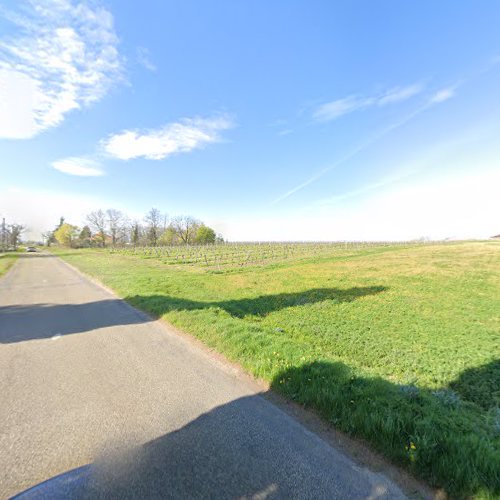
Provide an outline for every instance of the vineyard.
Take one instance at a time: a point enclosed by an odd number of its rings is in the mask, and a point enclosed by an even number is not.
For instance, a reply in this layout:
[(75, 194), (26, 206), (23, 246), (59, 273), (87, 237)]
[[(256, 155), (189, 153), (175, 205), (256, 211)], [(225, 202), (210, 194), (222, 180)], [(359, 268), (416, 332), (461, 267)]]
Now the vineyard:
[(227, 243), (212, 245), (182, 246), (130, 247), (119, 247), (109, 248), (108, 252), (112, 254), (127, 255), (148, 259), (157, 259), (166, 265), (186, 265), (218, 270), (262, 265), (277, 262), (315, 257), (322, 257), (347, 255), (369, 249), (380, 249), (388, 247), (406, 248), (411, 246), (435, 244), (439, 242), (420, 242), (303, 242), (287, 243), (283, 242), (249, 243)]

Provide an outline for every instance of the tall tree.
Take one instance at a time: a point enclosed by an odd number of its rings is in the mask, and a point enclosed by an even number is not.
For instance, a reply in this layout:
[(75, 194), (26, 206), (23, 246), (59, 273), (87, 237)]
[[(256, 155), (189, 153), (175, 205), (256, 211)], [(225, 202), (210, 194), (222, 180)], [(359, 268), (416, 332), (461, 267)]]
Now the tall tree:
[(153, 246), (157, 246), (159, 239), (161, 235), (161, 227), (164, 219), (160, 211), (156, 208), (152, 208), (145, 217), (145, 221), (147, 226), (147, 233), (146, 233), (148, 244)]
[(63, 223), (54, 233), (54, 236), (58, 243), (64, 246), (72, 247), (74, 243), (78, 236), (78, 229), (77, 227), (67, 223)]
[(215, 230), (203, 224), (198, 227), (194, 240), (195, 244), (211, 244), (215, 243), (216, 239), (216, 235)]
[(193, 243), (198, 228), (202, 225), (200, 221), (190, 216), (182, 215), (184, 216), (178, 216), (172, 219), (171, 226), (180, 239), (184, 244), (189, 244)]
[(85, 225), (82, 229), (78, 237), (79, 242), (79, 246), (85, 247), (89, 247), (91, 246), (91, 242), (92, 234), (90, 229), (88, 225)]
[(47, 247), (50, 247), (51, 244), (54, 243), (54, 231), (46, 231), (41, 234), (41, 235), (44, 242)]
[(87, 219), (97, 238), (98, 242), (102, 247), (106, 247), (106, 232), (107, 218), (105, 212), (100, 209), (87, 214)]
[(130, 240), (134, 247), (138, 245), (140, 243), (141, 233), (141, 228), (140, 224), (136, 221), (132, 224), (130, 232)]
[(123, 233), (125, 218), (124, 214), (120, 211), (115, 209), (108, 209), (106, 212), (109, 234), (111, 238), (111, 243), (114, 247), (118, 241), (123, 235)]
[(165, 245), (171, 246), (172, 245), (177, 245), (180, 243), (180, 239), (178, 235), (174, 229), (170, 224), (162, 234), (160, 240), (160, 244)]
[(9, 238), (9, 242), (10, 246), (16, 249), (20, 242), (20, 238), (25, 229), (25, 226), (18, 224), (10, 224), (8, 227)]

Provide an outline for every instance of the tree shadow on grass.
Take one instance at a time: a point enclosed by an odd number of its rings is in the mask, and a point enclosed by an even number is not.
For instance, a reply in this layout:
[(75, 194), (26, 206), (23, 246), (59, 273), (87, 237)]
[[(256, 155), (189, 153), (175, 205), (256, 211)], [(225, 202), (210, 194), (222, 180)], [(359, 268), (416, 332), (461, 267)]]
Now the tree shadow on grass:
[(481, 400), (479, 405), (467, 401), (467, 394), (462, 400), (455, 390), (469, 380), (471, 388), (485, 382), (490, 384), (492, 373), (498, 388), (497, 361), (476, 369), (465, 370), (450, 386), (436, 391), (395, 384), (379, 377), (363, 377), (355, 370), (340, 362), (318, 361), (285, 370), (276, 375), (271, 384), (272, 389), (297, 402), (318, 411), (325, 419), (344, 432), (364, 438), (395, 462), (404, 464), (412, 471), (432, 484), (444, 487), (453, 498), (462, 498), (474, 495), (496, 496), (500, 494), (500, 445), (499, 432), (500, 422), (494, 420), (495, 416), (482, 410), (486, 406), (491, 407), (495, 404), (492, 395), (489, 402)]
[(469, 369), (463, 372), (457, 380), (450, 384), (450, 388), (458, 393), (462, 399), (472, 402), (487, 411), (493, 408), (500, 408), (500, 360), (495, 360), (490, 363), (476, 368)]
[(221, 308), (234, 317), (241, 318), (250, 315), (263, 317), (272, 312), (291, 307), (330, 301), (337, 303), (351, 302), (368, 295), (374, 295), (387, 290), (385, 286), (371, 286), (369, 287), (355, 287), (346, 289), (328, 288), (318, 288), (300, 292), (266, 295), (250, 298), (209, 302), (195, 301), (164, 295), (139, 295), (126, 297), (127, 301), (137, 307), (159, 316), (172, 311), (186, 311), (213, 308)]

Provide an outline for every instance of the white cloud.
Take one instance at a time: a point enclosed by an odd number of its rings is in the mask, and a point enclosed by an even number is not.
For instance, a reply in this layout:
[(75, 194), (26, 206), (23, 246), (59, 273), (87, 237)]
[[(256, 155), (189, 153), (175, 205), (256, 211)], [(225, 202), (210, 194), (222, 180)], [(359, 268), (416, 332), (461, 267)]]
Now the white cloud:
[(93, 160), (85, 158), (73, 157), (69, 157), (63, 159), (57, 160), (52, 163), (53, 168), (67, 174), (77, 176), (100, 176), (104, 175), (104, 171), (100, 168), (100, 164)]
[(374, 103), (373, 98), (362, 98), (355, 96), (349, 96), (349, 97), (336, 100), (321, 105), (314, 111), (313, 116), (317, 121), (332, 121), (343, 115), (350, 113), (358, 109), (365, 108)]
[(366, 97), (353, 95), (348, 97), (325, 103), (319, 106), (314, 110), (313, 115), (314, 119), (321, 122), (334, 120), (344, 115), (360, 109), (365, 109), (374, 106), (383, 106), (403, 101), (408, 99), (420, 93), (424, 88), (422, 84), (417, 83), (403, 87), (395, 87), (380, 95)]
[(104, 141), (102, 145), (106, 153), (119, 159), (126, 160), (142, 157), (153, 160), (160, 160), (176, 153), (186, 152), (201, 148), (206, 145), (220, 140), (219, 132), (234, 126), (229, 118), (222, 116), (208, 119), (202, 118), (185, 119), (179, 122), (171, 123), (159, 129), (146, 131), (126, 130), (118, 134), (111, 136)]
[(420, 93), (424, 88), (422, 84), (417, 83), (409, 86), (403, 87), (397, 87), (392, 89), (377, 99), (377, 104), (381, 106), (406, 100)]
[(19, 14), (7, 11), (6, 16), (17, 28), (14, 36), (0, 38), (0, 137), (21, 139), (33, 137), (42, 131), (60, 124), (68, 112), (90, 104), (102, 98), (114, 82), (122, 78), (122, 63), (117, 48), (118, 40), (113, 27), (113, 17), (107, 10), (92, 3), (63, 0), (34, 0)]
[(430, 102), (433, 103), (440, 103), (450, 99), (451, 98), (455, 96), (455, 87), (449, 87), (440, 90), (434, 94), (431, 98)]
[(136, 51), (136, 58), (138, 63), (148, 70), (152, 72), (156, 72), (157, 68), (155, 64), (151, 61), (150, 53), (148, 49), (144, 47), (138, 47)]

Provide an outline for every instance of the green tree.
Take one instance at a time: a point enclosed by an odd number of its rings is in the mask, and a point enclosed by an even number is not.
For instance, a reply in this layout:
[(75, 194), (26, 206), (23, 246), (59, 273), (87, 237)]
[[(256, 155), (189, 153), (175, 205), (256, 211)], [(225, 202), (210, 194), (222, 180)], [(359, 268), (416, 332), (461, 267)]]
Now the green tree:
[(88, 225), (87, 225), (82, 228), (82, 229), (78, 237), (79, 243), (80, 246), (85, 247), (89, 247), (91, 246), (91, 242), (92, 234), (90, 229)]
[(138, 221), (134, 222), (131, 228), (131, 237), (130, 235), (131, 242), (134, 246), (134, 247), (138, 245), (140, 243), (141, 233), (141, 228), (138, 222), (136, 222)]
[(21, 235), (25, 229), (25, 226), (18, 224), (12, 224), (8, 226), (9, 236), (9, 240), (10, 246), (14, 248), (15, 249), (17, 249), (18, 243), (19, 245)]
[(67, 223), (63, 223), (54, 233), (54, 236), (58, 243), (64, 246), (72, 247), (74, 242), (78, 237), (79, 228), (77, 227)]
[(161, 236), (160, 239), (160, 244), (163, 245), (175, 245), (179, 244), (181, 240), (180, 239), (177, 233), (173, 227), (172, 226), (168, 226)]
[(214, 230), (206, 225), (202, 224), (202, 225), (198, 227), (195, 237), (194, 242), (197, 244), (211, 244), (215, 243), (216, 239), (216, 234)]

